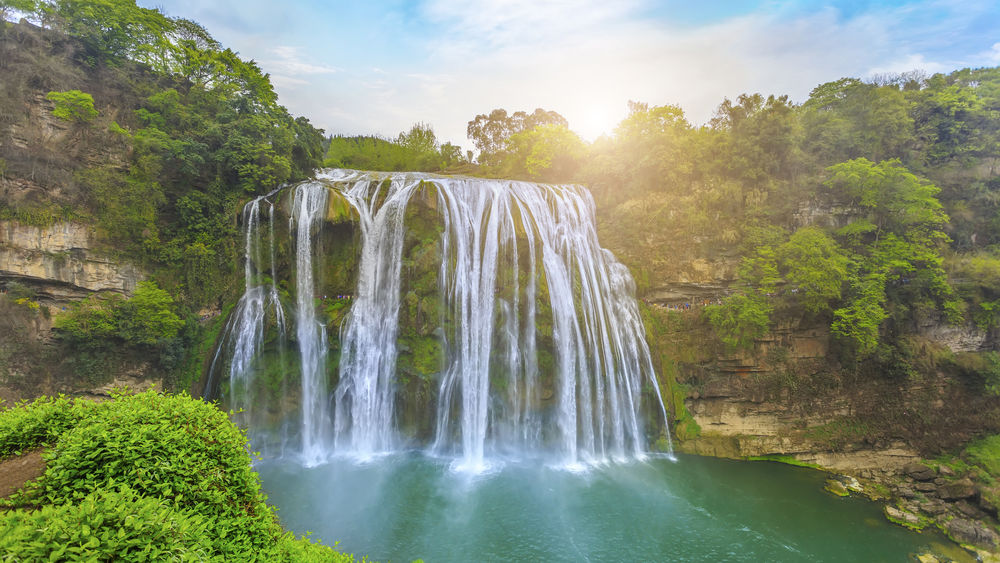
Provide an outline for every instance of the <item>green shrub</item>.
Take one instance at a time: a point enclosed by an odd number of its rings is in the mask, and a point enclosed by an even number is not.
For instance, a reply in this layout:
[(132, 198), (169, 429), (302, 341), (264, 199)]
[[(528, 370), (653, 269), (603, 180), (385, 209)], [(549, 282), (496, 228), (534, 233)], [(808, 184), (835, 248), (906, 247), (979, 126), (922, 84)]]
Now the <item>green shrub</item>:
[(45, 455), (45, 473), (6, 502), (10, 510), (0, 513), (0, 551), (18, 560), (76, 560), (99, 561), (183, 560), (350, 561), (354, 558), (281, 530), (272, 508), (266, 504), (251, 462), (245, 434), (229, 421), (228, 415), (213, 405), (182, 395), (164, 395), (151, 391), (102, 403), (44, 398), (0, 413), (0, 457), (43, 444), (54, 445)]
[(72, 305), (69, 311), (56, 317), (54, 324), (62, 336), (78, 344), (99, 345), (110, 338), (117, 338), (127, 343), (139, 345), (154, 345), (177, 337), (185, 322), (174, 312), (174, 299), (152, 281), (138, 282), (132, 298), (125, 300), (116, 295), (108, 297), (93, 295)]
[(979, 466), (995, 477), (1000, 477), (1000, 435), (992, 435), (967, 445), (965, 452), (965, 456), (969, 462)]
[[(349, 554), (345, 554), (335, 551), (329, 547), (310, 540), (308, 535), (297, 538), (290, 532), (285, 534), (278, 539), (276, 556), (274, 561), (281, 562), (310, 563), (318, 562), (341, 563), (350, 563), (354, 561), (354, 557)], [(367, 562), (367, 558), (362, 558), (361, 563)]]
[(49, 504), (79, 502), (94, 490), (111, 488), (126, 482), (139, 494), (167, 499), (179, 508), (190, 509), (214, 518), (211, 532), (218, 540), (216, 549), (229, 557), (263, 551), (272, 541), (274, 518), (260, 491), (257, 475), (252, 471), (244, 434), (230, 422), (226, 414), (213, 405), (182, 396), (160, 395), (153, 391), (120, 398), (101, 407), (101, 415), (63, 433), (54, 448), (44, 456), (47, 462), (46, 473), (27, 490), (26, 501)]
[(154, 344), (160, 341), (175, 338), (185, 322), (173, 311), (174, 299), (152, 281), (144, 281), (138, 283), (132, 297), (120, 306), (117, 315), (117, 330), (119, 337), (126, 341), (141, 344)]
[(102, 403), (44, 398), (0, 412), (0, 457), (43, 444), (55, 445), (43, 455), (47, 463), (45, 473), (6, 502), (7, 512), (0, 511), (0, 552), (16, 561), (59, 560), (116, 561), (122, 560), (329, 561), (350, 562), (354, 558), (283, 531), (261, 492), (257, 475), (253, 470), (245, 436), (218, 407), (183, 395), (162, 395), (151, 391)]
[(62, 396), (56, 398), (42, 397), (31, 403), (21, 403), (0, 413), (0, 459), (16, 455), (23, 451), (55, 443), (59, 436), (89, 416), (99, 407), (98, 403), (84, 400), (72, 400)]
[(114, 295), (107, 297), (99, 295), (95, 293), (82, 300), (72, 304), (67, 311), (56, 316), (53, 325), (59, 336), (83, 347), (100, 346), (104, 341), (113, 337), (116, 331), (115, 309), (122, 300), (120, 296)]
[(756, 294), (747, 294), (737, 293), (726, 298), (721, 305), (712, 305), (705, 308), (705, 313), (720, 339), (731, 349), (748, 349), (752, 347), (754, 340), (767, 334), (769, 328), (770, 316), (772, 309), (766, 298)]
[(14, 510), (0, 518), (0, 552), (15, 556), (13, 560), (34, 561), (101, 561), (222, 560), (218, 555), (213, 556), (209, 521), (203, 516), (192, 511), (179, 509), (166, 499), (140, 495), (126, 485), (116, 491), (103, 489), (92, 492), (77, 503), (45, 506), (36, 511)]
[(49, 91), (45, 98), (55, 103), (52, 113), (54, 116), (65, 121), (76, 123), (86, 123), (91, 121), (99, 114), (95, 108), (93, 98), (90, 94), (77, 90), (71, 90), (63, 92)]

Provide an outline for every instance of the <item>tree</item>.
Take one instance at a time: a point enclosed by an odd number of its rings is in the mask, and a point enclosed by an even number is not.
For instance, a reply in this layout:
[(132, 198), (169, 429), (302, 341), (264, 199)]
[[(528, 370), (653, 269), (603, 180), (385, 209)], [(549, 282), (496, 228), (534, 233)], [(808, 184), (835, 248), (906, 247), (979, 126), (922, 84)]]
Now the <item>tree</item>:
[(441, 162), (442, 166), (446, 168), (450, 166), (464, 162), (464, 156), (462, 153), (461, 147), (448, 142), (441, 144), (440, 149)]
[(765, 297), (755, 294), (737, 293), (726, 298), (721, 305), (713, 305), (706, 307), (705, 312), (709, 320), (718, 333), (721, 339), (730, 349), (746, 349), (753, 345), (754, 340), (767, 334), (772, 308)]
[(886, 311), (886, 275), (873, 272), (857, 282), (852, 289), (853, 294), (847, 305), (834, 311), (834, 319), (830, 330), (853, 346), (856, 357), (864, 358), (874, 353), (879, 344), (879, 328), (888, 315)]
[(52, 2), (39, 2), (40, 7), (51, 12), (66, 32), (81, 39), (84, 44), (88, 61), (92, 66), (100, 60), (114, 64), (128, 58), (149, 64), (160, 69), (171, 44), (167, 35), (175, 29), (173, 22), (157, 10), (138, 7), (133, 0), (57, 0)]
[(140, 344), (150, 345), (176, 337), (185, 322), (173, 312), (174, 300), (167, 292), (161, 289), (153, 281), (144, 281), (138, 283), (132, 297), (120, 305), (116, 315), (117, 319), (117, 332), (124, 341)]
[(12, 12), (29, 13), (35, 12), (39, 3), (34, 0), (5, 0), (0, 3), (0, 22), (5, 21)]
[(877, 243), (884, 232), (893, 232), (910, 241), (924, 245), (934, 245), (948, 239), (940, 229), (948, 222), (948, 218), (936, 196), (941, 190), (929, 181), (919, 178), (907, 170), (898, 159), (884, 161), (877, 164), (865, 158), (858, 158), (829, 167), (830, 177), (824, 184), (840, 199), (847, 201), (856, 211), (864, 225), (872, 225), (863, 243)]
[(897, 86), (875, 86), (850, 77), (823, 84), (814, 89), (802, 108), (802, 120), (805, 130), (804, 148), (821, 164), (826, 165), (861, 157), (877, 161), (892, 158), (907, 159), (914, 144), (914, 123), (910, 113), (911, 103)]
[(833, 239), (819, 228), (813, 227), (805, 227), (796, 231), (788, 240), (777, 249), (777, 256), (785, 279), (796, 286), (799, 300), (807, 310), (815, 313), (830, 309), (830, 304), (840, 300), (842, 289), (850, 274), (850, 261)]
[(584, 142), (564, 125), (544, 124), (511, 136), (508, 142), (508, 149), (505, 160), (507, 171), (514, 174), (526, 173), (530, 178), (551, 181), (567, 181), (571, 180), (586, 149)]
[(935, 185), (912, 174), (895, 159), (876, 164), (863, 157), (829, 167), (830, 176), (825, 185), (854, 210), (855, 218), (837, 233), (853, 256), (858, 268), (846, 304), (834, 312), (833, 333), (853, 341), (861, 358), (873, 352), (878, 344), (878, 327), (889, 315), (884, 307), (897, 305), (908, 311), (927, 303), (942, 310), (950, 321), (957, 321), (961, 314), (942, 266), (940, 249), (949, 239), (942, 230), (949, 220), (935, 196), (940, 191)]
[(730, 177), (742, 183), (745, 192), (751, 200), (747, 207), (753, 207), (752, 193), (764, 194), (793, 186), (802, 166), (800, 146), (802, 131), (795, 108), (789, 101), (787, 96), (769, 96), (765, 98), (760, 94), (740, 94), (735, 104), (727, 98), (719, 106), (710, 124), (714, 130), (726, 133), (721, 139), (723, 147), (719, 154), (724, 155), (719, 167)]
[(418, 122), (412, 126), (408, 132), (403, 132), (398, 135), (396, 142), (411, 151), (417, 154), (424, 154), (436, 152), (438, 144), (434, 133), (430, 125), (422, 122)]
[(531, 114), (519, 111), (510, 116), (505, 109), (494, 109), (489, 115), (483, 114), (477, 115), (474, 120), (468, 122), (467, 135), (480, 152), (480, 163), (486, 165), (497, 165), (501, 159), (501, 154), (506, 150), (509, 138), (513, 135), (545, 124), (568, 126), (566, 119), (558, 113), (538, 108)]
[(629, 101), (629, 114), (615, 129), (617, 149), (612, 157), (616, 166), (621, 168), (619, 174), (629, 178), (628, 184), (639, 191), (675, 191), (686, 190), (693, 167), (694, 155), (690, 152), (691, 128), (681, 108), (671, 105), (651, 107), (645, 103)]
[(58, 118), (74, 124), (88, 123), (98, 116), (98, 112), (95, 108), (92, 95), (76, 89), (62, 92), (50, 91), (45, 97), (54, 103), (53, 115)]

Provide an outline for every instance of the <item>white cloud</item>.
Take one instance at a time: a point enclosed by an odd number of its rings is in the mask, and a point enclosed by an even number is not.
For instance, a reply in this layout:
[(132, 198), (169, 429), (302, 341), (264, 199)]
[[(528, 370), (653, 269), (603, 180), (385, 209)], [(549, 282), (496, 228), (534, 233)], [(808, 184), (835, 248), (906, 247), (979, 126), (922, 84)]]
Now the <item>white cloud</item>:
[[(759, 11), (697, 25), (675, 21), (658, 0), (427, 0), (411, 5), (368, 3), (362, 12), (337, 2), (336, 7), (290, 2), (283, 18), (295, 24), (260, 26), (267, 18), (258, 0), (251, 0), (239, 21), (215, 20), (217, 10), (190, 0), (165, 0), (202, 11), (182, 14), (200, 21), (243, 56), (256, 59), (274, 81), (284, 106), (333, 133), (380, 133), (391, 137), (420, 120), (432, 124), (440, 140), (470, 146), (464, 135), (467, 121), (496, 107), (530, 111), (539, 106), (565, 114), (572, 127), (589, 139), (611, 130), (624, 115), (628, 99), (681, 106), (694, 124), (706, 122), (724, 97), (733, 98), (744, 92), (784, 94), (801, 103), (816, 85), (848, 76), (865, 78), (874, 73), (921, 69), (927, 72), (1000, 64), (1000, 45), (994, 32), (998, 9), (993, 0), (932, 0), (849, 11), (833, 7), (814, 9), (792, 2), (764, 2)], [(363, 12), (365, 20), (350, 19)]]
[[(417, 96), (412, 102), (415, 107), (440, 108), (441, 115), (432, 121), (441, 128), (439, 136), (464, 141), (465, 122), (496, 107), (528, 111), (540, 106), (566, 115), (572, 127), (589, 139), (611, 130), (624, 115), (629, 98), (656, 104), (679, 104), (695, 124), (707, 122), (722, 99), (746, 92), (789, 94), (794, 101), (804, 101), (814, 86), (846, 76), (866, 77), (876, 72), (900, 72), (917, 69), (935, 73), (961, 67), (963, 62), (933, 55), (936, 39), (927, 39), (928, 33), (951, 33), (969, 26), (976, 12), (940, 2), (846, 15), (834, 8), (798, 13), (783, 11), (751, 14), (697, 27), (682, 27), (664, 19), (637, 19), (647, 6), (637, 2), (561, 2), (432, 0), (425, 4), (425, 15), (443, 27), (434, 42), (434, 53), (457, 79), (448, 87), (448, 104)], [(945, 16), (928, 16), (945, 10)]]
[(270, 58), (264, 59), (260, 62), (275, 72), (284, 75), (303, 75), (328, 74), (338, 72), (342, 69), (327, 65), (310, 63), (305, 61), (300, 53), (300, 48), (280, 45), (269, 49)]
[(991, 50), (984, 54), (983, 58), (989, 61), (993, 64), (1000, 64), (1000, 42), (993, 44)]

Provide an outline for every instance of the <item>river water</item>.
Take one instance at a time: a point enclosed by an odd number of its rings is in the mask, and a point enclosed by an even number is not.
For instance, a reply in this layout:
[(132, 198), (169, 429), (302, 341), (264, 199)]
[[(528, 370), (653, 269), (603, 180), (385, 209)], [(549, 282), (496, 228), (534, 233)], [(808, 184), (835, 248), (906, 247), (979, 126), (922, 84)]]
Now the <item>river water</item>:
[(379, 561), (568, 561), (910, 561), (914, 554), (932, 551), (958, 556), (939, 534), (916, 534), (883, 519), (879, 504), (857, 498), (837, 498), (822, 490), (825, 473), (768, 462), (745, 462), (679, 455), (676, 461), (658, 457), (573, 471), (540, 463), (496, 462), (490, 470), (475, 475), (453, 470), (455, 462), (418, 453), (399, 453), (362, 462), (341, 458), (308, 469), (296, 461), (269, 460), (258, 465), (264, 488), (286, 527), (300, 534), (310, 531), (325, 544)]

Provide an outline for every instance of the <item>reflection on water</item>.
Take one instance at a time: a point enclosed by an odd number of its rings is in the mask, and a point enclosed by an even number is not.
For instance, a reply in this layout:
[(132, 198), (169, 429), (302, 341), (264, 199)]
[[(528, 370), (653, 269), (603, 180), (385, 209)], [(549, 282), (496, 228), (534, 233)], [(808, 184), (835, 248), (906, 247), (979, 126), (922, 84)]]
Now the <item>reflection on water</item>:
[(574, 471), (538, 464), (494, 463), (488, 473), (472, 474), (455, 471), (451, 460), (436, 459), (417, 454), (397, 454), (362, 463), (342, 459), (308, 469), (292, 462), (270, 461), (258, 466), (264, 488), (285, 526), (299, 533), (311, 531), (328, 546), (339, 540), (339, 549), (383, 561), (542, 561), (908, 561), (914, 554), (948, 542), (938, 535), (916, 534), (884, 521), (878, 505), (862, 499), (834, 497), (822, 491), (823, 473), (771, 463), (751, 463), (687, 456), (674, 463), (664, 458)]

